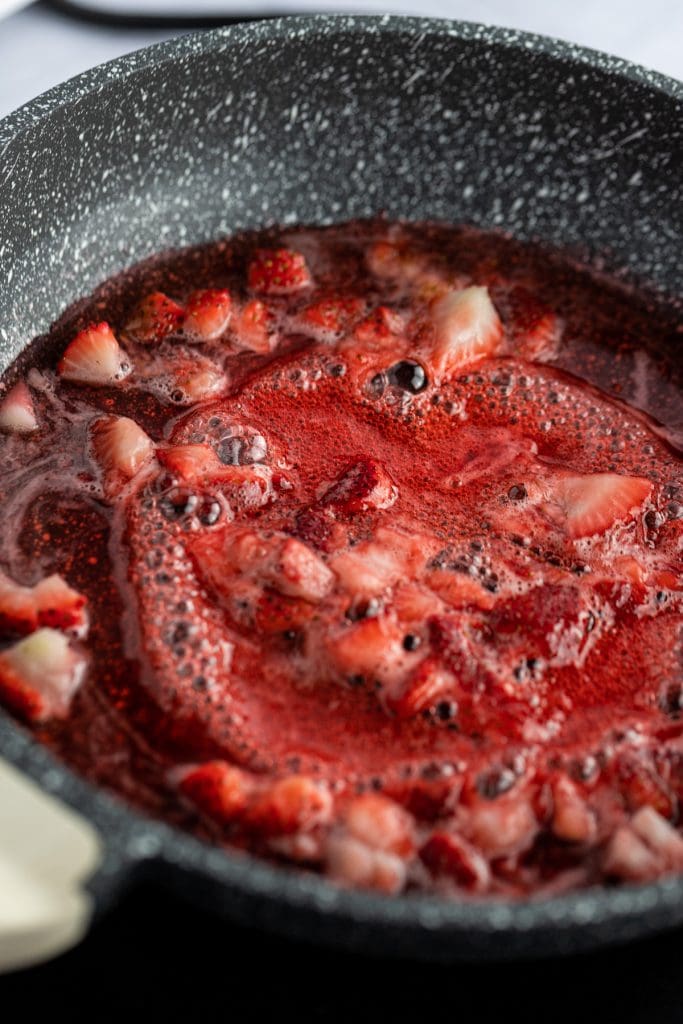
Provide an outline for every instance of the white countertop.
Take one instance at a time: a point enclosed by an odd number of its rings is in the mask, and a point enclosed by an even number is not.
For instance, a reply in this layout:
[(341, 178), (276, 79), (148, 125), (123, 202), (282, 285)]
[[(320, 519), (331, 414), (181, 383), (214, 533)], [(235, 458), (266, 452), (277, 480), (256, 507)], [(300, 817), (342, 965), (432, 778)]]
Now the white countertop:
[[(570, 40), (622, 56), (678, 78), (683, 78), (683, 2), (677, 0), (505, 0), (389, 0), (385, 2), (336, 0), (270, 0), (262, 5), (246, 0), (94, 0), (89, 0), (90, 6), (129, 11), (209, 11), (235, 15), (247, 9), (253, 14), (262, 6), (269, 11), (372, 10), (450, 17), (520, 28)], [(94, 65), (178, 33), (171, 30), (149, 30), (102, 26), (66, 17), (39, 4), (1, 16), (20, 5), (23, 0), (0, 0), (0, 117), (55, 84)]]

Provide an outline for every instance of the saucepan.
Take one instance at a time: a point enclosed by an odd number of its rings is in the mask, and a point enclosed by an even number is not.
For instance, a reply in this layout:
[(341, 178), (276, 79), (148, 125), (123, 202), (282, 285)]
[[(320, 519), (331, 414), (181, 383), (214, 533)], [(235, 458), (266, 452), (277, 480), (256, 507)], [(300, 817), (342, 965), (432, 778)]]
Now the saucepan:
[[(299, 222), (326, 223), (384, 212), (392, 218), (464, 221), (561, 246), (582, 259), (669, 298), (679, 294), (683, 233), (683, 85), (625, 62), (550, 39), (455, 22), (385, 17), (317, 17), (276, 20), (221, 29), (156, 46), (88, 72), (42, 96), (0, 123), (0, 370), (68, 305), (120, 270), (158, 251), (201, 242), (245, 227)], [(440, 901), (423, 895), (388, 897), (344, 890), (316, 877), (221, 850), (135, 812), (72, 774), (7, 716), (0, 714), (0, 957), (5, 967), (36, 960), (68, 945), (133, 882), (149, 876), (231, 920), (346, 948), (421, 959), (498, 958), (569, 952), (626, 940), (683, 923), (683, 877), (648, 885), (591, 889), (562, 897), (524, 902)]]

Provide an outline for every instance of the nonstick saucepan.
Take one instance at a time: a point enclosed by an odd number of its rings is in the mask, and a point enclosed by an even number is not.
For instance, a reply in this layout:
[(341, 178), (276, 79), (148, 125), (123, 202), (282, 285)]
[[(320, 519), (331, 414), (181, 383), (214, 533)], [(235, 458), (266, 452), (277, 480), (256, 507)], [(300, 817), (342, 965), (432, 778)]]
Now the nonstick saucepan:
[[(88, 72), (39, 98), (0, 123), (0, 369), (7, 367), (32, 337), (45, 332), (60, 311), (114, 273), (160, 250), (198, 243), (239, 229), (273, 223), (325, 223), (384, 212), (393, 218), (465, 221), (557, 245), (670, 299), (680, 294), (683, 244), (683, 85), (622, 61), (549, 39), (469, 24), (388, 17), (319, 17), (276, 20), (221, 29), (156, 46)], [(521, 902), (441, 902), (427, 896), (384, 897), (339, 889), (321, 879), (218, 849), (143, 816), (74, 776), (7, 716), (0, 714), (0, 901), (0, 955), (7, 966), (38, 959), (75, 941), (86, 925), (90, 905), (102, 913), (127, 885), (148, 875), (229, 919), (341, 947), (421, 959), (498, 958), (567, 952), (625, 940), (683, 923), (683, 877), (638, 887), (599, 888), (548, 900)], [(33, 892), (33, 915), (8, 899), (22, 885)], [(46, 793), (78, 813), (60, 824)]]

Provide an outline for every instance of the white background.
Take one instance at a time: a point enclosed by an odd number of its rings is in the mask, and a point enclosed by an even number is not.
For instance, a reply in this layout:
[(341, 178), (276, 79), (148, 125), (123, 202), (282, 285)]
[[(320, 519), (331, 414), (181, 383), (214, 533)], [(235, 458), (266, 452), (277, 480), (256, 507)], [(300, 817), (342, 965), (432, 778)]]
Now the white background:
[[(376, 12), (390, 11), (457, 18), (526, 29), (567, 39), (620, 55), (678, 78), (683, 78), (683, 0), (478, 0), (389, 0), (385, 2), (337, 0), (268, 0), (264, 3), (234, 0), (89, 0), (90, 6), (136, 12), (177, 10), (186, 13), (206, 11), (233, 15), (262, 8), (272, 11), (366, 10)], [(0, 0), (0, 117), (51, 86), (91, 66), (176, 33), (171, 30), (148, 31), (105, 27), (72, 20), (39, 4), (17, 11), (23, 0)]]

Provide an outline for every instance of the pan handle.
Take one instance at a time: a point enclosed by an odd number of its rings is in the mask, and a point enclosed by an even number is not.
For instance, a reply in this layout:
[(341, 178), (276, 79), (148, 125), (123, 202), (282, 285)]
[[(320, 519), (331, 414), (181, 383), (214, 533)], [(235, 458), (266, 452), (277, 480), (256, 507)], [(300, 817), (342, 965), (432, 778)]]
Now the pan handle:
[(0, 757), (0, 973), (31, 965), (53, 957), (77, 944), (86, 932), (92, 915), (92, 899), (83, 887), (100, 863), (103, 855), (102, 843), (92, 826), (73, 811), (49, 795)]

